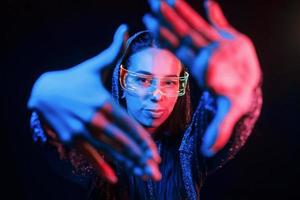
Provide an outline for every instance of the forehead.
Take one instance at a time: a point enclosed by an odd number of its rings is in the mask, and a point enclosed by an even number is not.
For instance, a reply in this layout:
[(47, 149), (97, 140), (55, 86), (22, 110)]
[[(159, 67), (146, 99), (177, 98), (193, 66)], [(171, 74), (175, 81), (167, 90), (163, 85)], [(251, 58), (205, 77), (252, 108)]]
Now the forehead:
[(128, 70), (137, 72), (142, 71), (150, 73), (154, 75), (160, 76), (175, 75), (179, 76), (181, 69), (181, 64), (174, 54), (173, 55), (170, 51), (156, 48), (148, 48), (146, 49), (141, 51), (134, 54), (130, 57), (129, 62)]

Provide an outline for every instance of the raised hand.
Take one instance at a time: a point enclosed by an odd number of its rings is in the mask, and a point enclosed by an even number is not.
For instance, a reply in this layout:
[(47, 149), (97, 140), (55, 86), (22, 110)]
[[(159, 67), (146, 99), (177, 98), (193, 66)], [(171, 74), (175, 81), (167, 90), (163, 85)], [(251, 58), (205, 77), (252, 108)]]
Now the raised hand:
[(114, 66), (115, 62), (122, 50), (127, 30), (127, 25), (121, 25), (116, 32), (112, 44), (105, 50), (98, 55), (72, 68), (65, 70), (44, 73), (34, 84), (28, 104), (28, 108), (35, 110), (52, 130), (56, 133), (60, 142), (67, 145), (72, 145), (86, 155), (95, 166), (98, 172), (109, 181), (113, 183), (117, 182), (117, 178), (115, 173), (111, 166), (103, 159), (99, 152), (104, 155), (122, 164), (135, 174), (141, 176), (150, 176), (155, 180), (159, 180), (161, 176), (158, 167), (160, 159), (156, 146), (147, 132), (136, 122), (128, 116), (125, 110), (114, 103), (110, 93), (104, 88), (101, 78), (101, 72), (108, 67)]
[(147, 28), (153, 31), (169, 48), (173, 50), (182, 61), (190, 70), (193, 76), (197, 81), (200, 87), (207, 88), (216, 94), (217, 110), (216, 115), (207, 129), (203, 137), (203, 141), (201, 149), (205, 156), (211, 156), (223, 148), (228, 141), (238, 120), (245, 114), (250, 111), (254, 96), (254, 92), (259, 86), (261, 79), (261, 72), (259, 63), (253, 43), (249, 38), (232, 27), (225, 18), (219, 4), (212, 0), (208, 0), (204, 2), (209, 23), (203, 18), (183, 0), (170, 0), (166, 1), (158, 0), (148, 0), (154, 16), (148, 13), (144, 16), (143, 20)]

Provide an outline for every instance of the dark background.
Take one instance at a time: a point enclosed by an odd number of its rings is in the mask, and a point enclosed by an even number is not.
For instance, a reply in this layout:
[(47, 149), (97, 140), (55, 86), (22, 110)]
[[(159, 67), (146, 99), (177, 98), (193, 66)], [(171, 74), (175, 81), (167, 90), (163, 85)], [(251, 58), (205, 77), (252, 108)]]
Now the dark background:
[[(33, 83), (41, 73), (46, 71), (71, 67), (95, 55), (108, 46), (111, 41), (114, 31), (120, 23), (127, 22), (130, 28), (130, 33), (143, 29), (141, 18), (145, 12), (150, 12), (146, 0), (115, 1), (87, 0), (46, 0), (42, 1), (34, 0), (14, 1), (6, 0), (1, 2), (1, 33), (3, 41), (1, 51), (4, 56), (1, 60), (2, 101), (1, 134), (4, 139), (1, 145), (3, 155), (1, 164), (3, 168), (0, 178), (3, 185), (1, 195), (8, 194), (10, 199), (24, 199), (28, 200), (45, 199), (83, 199), (85, 191), (76, 185), (68, 182), (53, 172), (31, 139), (29, 128), (29, 114), (26, 105)], [(298, 147), (299, 133), (297, 123), (300, 123), (298, 115), (299, 89), (300, 81), (299, 77), (300, 27), (300, 7), (297, 1), (246, 0), (242, 1), (225, 0), (219, 1), (232, 25), (241, 32), (247, 34), (253, 41), (256, 47), (264, 75), (263, 91), (264, 95), (264, 102), (261, 116), (248, 142), (235, 159), (208, 179), (202, 191), (202, 199), (210, 200), (221, 199), (232, 200), (249, 199), (296, 199), (296, 189), (293, 193), (292, 185), (297, 186), (298, 173), (296, 164)], [(191, 4), (202, 13), (201, 1), (189, 0)]]

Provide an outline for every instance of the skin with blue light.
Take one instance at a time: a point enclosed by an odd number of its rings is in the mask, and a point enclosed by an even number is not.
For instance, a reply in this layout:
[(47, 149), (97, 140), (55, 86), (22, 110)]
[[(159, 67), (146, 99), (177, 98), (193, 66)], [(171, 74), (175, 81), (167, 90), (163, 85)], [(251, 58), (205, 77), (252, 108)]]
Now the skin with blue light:
[(115, 33), (114, 40), (110, 47), (98, 55), (72, 68), (65, 70), (44, 73), (34, 84), (28, 104), (29, 108), (36, 111), (43, 120), (57, 135), (58, 140), (64, 144), (73, 146), (76, 144), (78, 149), (84, 154), (93, 162), (100, 173), (99, 174), (105, 177), (109, 182), (114, 183), (118, 181), (114, 171), (103, 159), (99, 152), (118, 161), (125, 166), (134, 166), (131, 170), (141, 172), (142, 175), (149, 176), (158, 181), (161, 175), (158, 169), (158, 164), (160, 161), (156, 146), (147, 132), (136, 122), (129, 117), (124, 109), (113, 103), (111, 96), (108, 91), (104, 88), (99, 75), (105, 68), (113, 65), (121, 51), (128, 26), (121, 25)]
[[(38, 79), (33, 88), (28, 107), (37, 111), (56, 133), (60, 141), (66, 144), (72, 145), (75, 138), (80, 137), (81, 141), (80, 149), (94, 161), (101, 171), (103, 176), (113, 183), (117, 181), (117, 177), (109, 166), (98, 154), (96, 150), (100, 150), (105, 155), (109, 156), (125, 166), (133, 166), (133, 173), (150, 176), (155, 180), (159, 180), (161, 176), (158, 169), (160, 159), (155, 145), (146, 131), (154, 133), (161, 124), (167, 119), (174, 107), (177, 98), (170, 98), (162, 95), (158, 88), (149, 96), (136, 96), (124, 90), (124, 97), (127, 103), (127, 112), (113, 103), (109, 92), (105, 90), (99, 75), (106, 67), (111, 67), (118, 58), (127, 28), (122, 25), (116, 32), (112, 45), (100, 54), (70, 69), (66, 70), (45, 73)], [(202, 18), (194, 12), (188, 12), (190, 16), (183, 10), (189, 9), (183, 1), (179, 0), (168, 1), (148, 0), (154, 16), (147, 14), (143, 19), (145, 24), (155, 35), (168, 44), (175, 54), (173, 54), (166, 50), (154, 49), (147, 49), (132, 56), (128, 69), (136, 72), (142, 69), (155, 76), (176, 75), (180, 72), (181, 66), (180, 62), (175, 55), (187, 66), (200, 87), (211, 90), (217, 97), (217, 113), (204, 134), (201, 150), (204, 156), (211, 157), (221, 150), (228, 141), (238, 120), (242, 116), (249, 111), (253, 90), (258, 87), (261, 75), (256, 54), (250, 39), (238, 32), (230, 26), (224, 17), (217, 3), (213, 1), (206, 1), (205, 6), (210, 23), (204, 23)], [(185, 21), (187, 17), (195, 20), (194, 24)], [(95, 128), (97, 132), (92, 132), (88, 129), (89, 125)], [(161, 55), (170, 59), (160, 59)], [(200, 29), (197, 23), (204, 25)], [(187, 38), (186, 42), (177, 42)], [(240, 54), (233, 54), (237, 49)], [(174, 18), (169, 17), (177, 13)], [(173, 27), (169, 31), (167, 27)], [(109, 138), (109, 142), (104, 138)]]

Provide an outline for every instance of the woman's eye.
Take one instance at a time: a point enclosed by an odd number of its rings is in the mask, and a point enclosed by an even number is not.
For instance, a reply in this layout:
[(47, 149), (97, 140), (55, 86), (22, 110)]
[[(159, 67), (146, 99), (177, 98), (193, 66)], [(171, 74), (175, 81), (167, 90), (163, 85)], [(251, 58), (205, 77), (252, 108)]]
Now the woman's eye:
[(177, 81), (171, 80), (166, 80), (165, 83), (165, 85), (169, 86), (173, 86), (177, 85)]
[(143, 78), (139, 77), (138, 79), (137, 77), (137, 81), (140, 83), (144, 84), (149, 83), (149, 80), (147, 78)]

